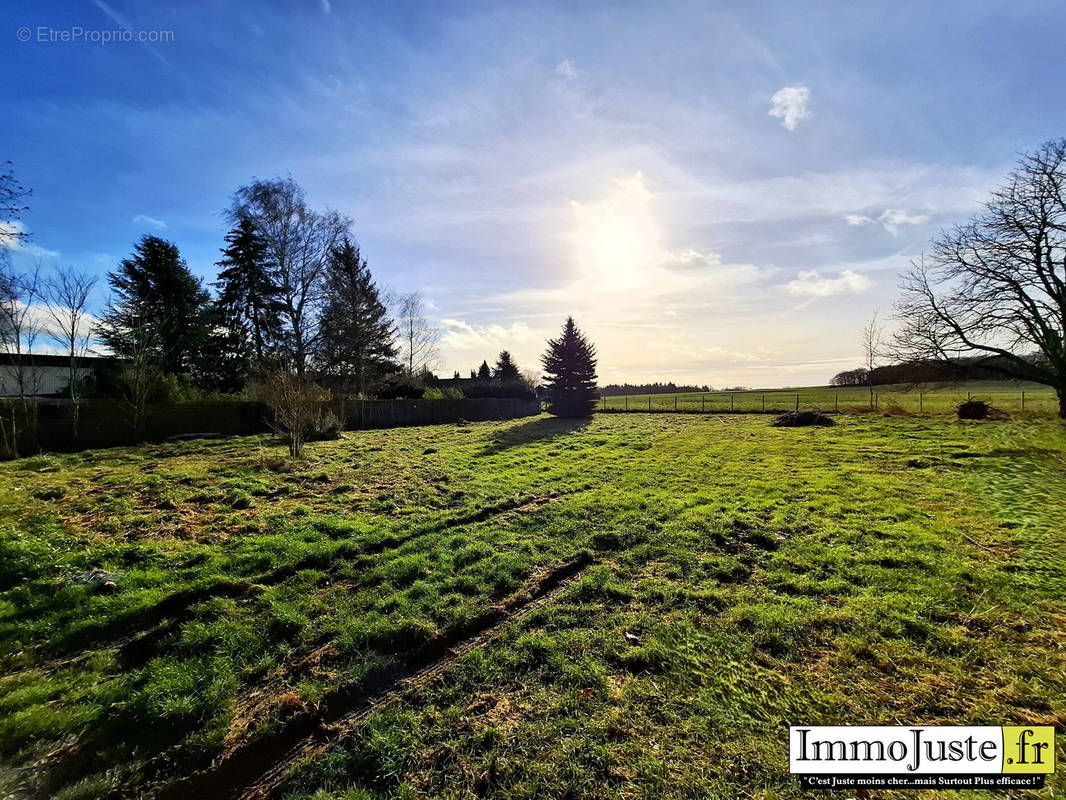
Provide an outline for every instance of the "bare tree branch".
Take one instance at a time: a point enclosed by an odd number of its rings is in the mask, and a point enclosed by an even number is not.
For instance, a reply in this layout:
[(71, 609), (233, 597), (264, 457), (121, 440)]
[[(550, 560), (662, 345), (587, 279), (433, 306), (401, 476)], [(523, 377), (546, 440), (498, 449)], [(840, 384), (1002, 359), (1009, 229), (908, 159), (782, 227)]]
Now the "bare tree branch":
[(943, 233), (934, 241), (930, 254), (914, 262), (901, 281), (902, 297), (895, 310), (899, 325), (894, 351), (897, 358), (916, 361), (950, 361), (969, 356), (979, 356), (978, 363), (1012, 377), (1035, 381), (1055, 388), (1060, 400), (1060, 415), (1066, 418), (1066, 342), (1064, 338), (1066, 307), (1066, 139), (1047, 142), (1034, 153), (1023, 155), (1003, 186), (993, 193), (983, 212), (970, 221)]

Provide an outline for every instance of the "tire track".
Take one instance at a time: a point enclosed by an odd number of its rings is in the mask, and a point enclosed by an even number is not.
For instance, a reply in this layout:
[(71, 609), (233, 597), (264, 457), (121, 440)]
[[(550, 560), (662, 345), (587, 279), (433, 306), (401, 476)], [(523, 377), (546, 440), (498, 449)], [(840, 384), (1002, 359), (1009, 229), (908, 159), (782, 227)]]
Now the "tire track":
[(135, 666), (148, 660), (153, 653), (154, 645), (179, 624), (188, 620), (193, 606), (216, 597), (239, 599), (258, 596), (268, 587), (278, 585), (305, 569), (323, 569), (333, 574), (339, 561), (354, 562), (404, 545), (421, 537), (480, 522), (514, 511), (528, 511), (571, 495), (587, 491), (587, 486), (571, 490), (537, 495), (518, 495), (454, 517), (417, 528), (407, 533), (363, 544), (345, 543), (327, 552), (315, 553), (250, 578), (218, 578), (198, 587), (179, 590), (150, 605), (123, 613), (111, 619), (77, 632), (77, 638), (94, 642), (92, 646), (26, 666), (0, 676), (0, 680), (38, 672), (51, 672), (73, 665), (104, 650), (118, 650), (124, 666)]
[(593, 563), (593, 556), (585, 550), (577, 557), (544, 573), (527, 588), (501, 603), (496, 604), (462, 625), (401, 656), (397, 663), (371, 673), (359, 682), (341, 685), (326, 695), (317, 708), (291, 718), (274, 734), (236, 749), (207, 769), (161, 787), (151, 796), (158, 800), (178, 800), (189, 797), (218, 799), (239, 797), (254, 800), (272, 797), (283, 782), (293, 762), (326, 750), (341, 736), (357, 727), (375, 708), (400, 696), (411, 688), (432, 680), (450, 668), (458, 659), (495, 638), (504, 627), (517, 621), (553, 599)]

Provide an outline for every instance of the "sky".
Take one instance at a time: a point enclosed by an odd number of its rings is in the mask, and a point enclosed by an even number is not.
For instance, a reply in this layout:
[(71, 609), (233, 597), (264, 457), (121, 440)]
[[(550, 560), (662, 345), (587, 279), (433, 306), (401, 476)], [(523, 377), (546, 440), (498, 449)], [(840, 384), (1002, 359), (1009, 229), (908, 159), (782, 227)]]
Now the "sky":
[(227, 226), (222, 214), (236, 188), (254, 178), (290, 176), (304, 187), (310, 206), (346, 213), (377, 282), (397, 292), (421, 291), (442, 334), (439, 374), (468, 371), (506, 347), (523, 368), (537, 368), (545, 343), (571, 314), (598, 347), (600, 382), (659, 380), (724, 386), (775, 387), (825, 383), (835, 372), (861, 364), (860, 328), (875, 310), (890, 324), (900, 274), (940, 230), (975, 213), (1021, 152), (1066, 134), (1064, 2), (993, 2), (539, 2), (475, 3), (330, 0), (175, 2), (135, 0), (5, 3), (0, 31), (0, 66), (8, 77), (7, 107), (0, 117), (0, 155), (34, 191), (21, 224), (33, 235), (16, 258), (77, 266), (105, 276), (146, 232), (174, 241), (195, 273), (211, 282)]

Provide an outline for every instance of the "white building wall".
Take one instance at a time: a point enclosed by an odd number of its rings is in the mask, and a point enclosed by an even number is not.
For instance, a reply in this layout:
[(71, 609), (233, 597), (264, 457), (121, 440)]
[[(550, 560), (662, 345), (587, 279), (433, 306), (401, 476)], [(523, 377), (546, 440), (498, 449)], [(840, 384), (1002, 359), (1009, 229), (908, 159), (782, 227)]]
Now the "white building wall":
[[(65, 366), (50, 366), (21, 367), (27, 394), (45, 395), (58, 394), (66, 389), (69, 377), (69, 368)], [(19, 396), (18, 381), (18, 369), (9, 364), (0, 363), (0, 396)], [(84, 376), (88, 374), (89, 370), (80, 368), (78, 375)]]

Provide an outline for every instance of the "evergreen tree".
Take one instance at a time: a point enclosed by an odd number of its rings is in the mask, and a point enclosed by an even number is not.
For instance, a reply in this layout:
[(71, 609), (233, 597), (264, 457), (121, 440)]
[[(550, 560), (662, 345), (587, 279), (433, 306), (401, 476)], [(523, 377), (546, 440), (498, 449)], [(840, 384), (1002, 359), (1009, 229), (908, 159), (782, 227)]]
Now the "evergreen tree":
[(277, 283), (276, 266), (270, 257), (266, 243), (250, 218), (244, 216), (225, 238), (227, 245), (222, 251), (223, 258), (216, 265), (221, 268), (215, 286), (221, 289), (217, 301), (225, 326), (232, 336), (239, 336), (245, 340), (257, 366), (261, 367), (265, 358), (281, 337), (281, 290)]
[(597, 398), (595, 347), (577, 327), (572, 317), (568, 317), (560, 338), (549, 340), (548, 349), (542, 358), (547, 390), (549, 413), (564, 417), (586, 417), (591, 415)]
[(478, 369), (477, 378), (480, 380), (486, 381), (491, 380), (492, 376), (491, 370), (485, 359)]
[(502, 350), (499, 355), (495, 367), (494, 374), (494, 378), (499, 381), (504, 382), (518, 381), (522, 377), (508, 350)]
[[(254, 357), (245, 324), (239, 319), (235, 319), (228, 309), (217, 300), (209, 308), (209, 333), (203, 349), (195, 365), (195, 381), (201, 387), (225, 393), (236, 393), (243, 389), (253, 371), (252, 364)], [(256, 362), (256, 372), (262, 374), (262, 365)]]
[(396, 349), (393, 344), (395, 329), (366, 263), (357, 247), (346, 235), (337, 247), (333, 248), (327, 268), (326, 283), (327, 300), (323, 310), (320, 325), (320, 339), (316, 353), (319, 366), (326, 372), (350, 378), (355, 391), (364, 392), (385, 374), (395, 368)]
[(479, 377), (477, 371), (472, 369), (470, 372), (470, 376), (469, 376), (471, 380), (475, 380)]
[(211, 333), (210, 297), (199, 281), (190, 271), (173, 243), (147, 234), (135, 246), (133, 255), (121, 262), (119, 268), (107, 277), (115, 295), (97, 330), (101, 338), (119, 358), (131, 358), (136, 355), (149, 361), (162, 373), (181, 374), (192, 371)]

